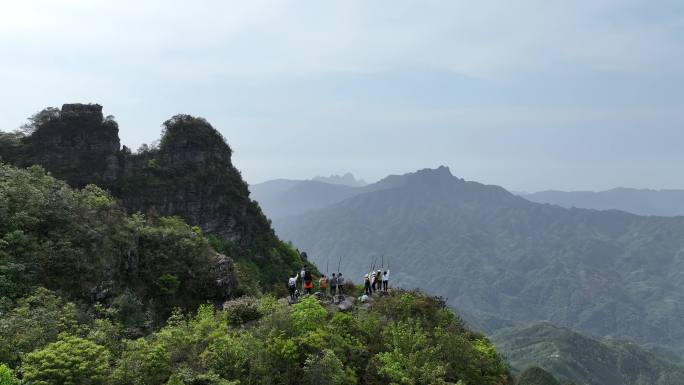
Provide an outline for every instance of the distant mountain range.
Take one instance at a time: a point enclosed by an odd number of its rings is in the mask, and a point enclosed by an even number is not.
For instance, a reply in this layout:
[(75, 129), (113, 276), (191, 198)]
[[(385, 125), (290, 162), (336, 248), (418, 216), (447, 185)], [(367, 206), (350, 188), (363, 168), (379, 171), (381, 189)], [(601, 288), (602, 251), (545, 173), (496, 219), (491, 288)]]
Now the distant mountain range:
[(562, 191), (544, 191), (530, 194), (522, 193), (517, 194), (528, 200), (539, 203), (546, 203), (553, 204), (568, 208), (572, 207), (602, 210), (619, 210), (641, 215), (672, 216), (684, 216), (684, 190), (656, 190), (644, 189), (617, 188), (601, 192), (581, 191), (566, 192)]
[(315, 181), (332, 184), (349, 186), (354, 187), (359, 187), (364, 186), (368, 183), (361, 179), (356, 179), (353, 174), (347, 173), (343, 175), (320, 176), (315, 177), (311, 180)]
[[(512, 194), (500, 187), (465, 181), (453, 176), (445, 166), (404, 175), (395, 175), (363, 187), (333, 186), (278, 182), (285, 193), (271, 195), (271, 202), (263, 201), (255, 194), (280, 236), (306, 251), (318, 267), (335, 266), (342, 255), (342, 271), (358, 283), (375, 259), (379, 265), (382, 256), (391, 269), (393, 283), (408, 287), (420, 287), (431, 293), (443, 296), (475, 325), (490, 332), (519, 323), (547, 321), (595, 335), (632, 339), (644, 343), (662, 344), (678, 348), (684, 347), (684, 288), (684, 218), (644, 217), (623, 212), (565, 208), (535, 203)], [(329, 192), (325, 194), (313, 193), (307, 186)]]
[(597, 339), (546, 323), (531, 326), (507, 329), (495, 334), (492, 338), (498, 349), (508, 360), (514, 369), (521, 370), (532, 365), (538, 365), (560, 379), (572, 381), (577, 384), (592, 385), (671, 385), (684, 384), (684, 367), (644, 349), (637, 344), (609, 339)]
[(276, 221), (284, 217), (296, 215), (333, 204), (364, 192), (373, 190), (373, 186), (369, 186), (362, 180), (357, 180), (352, 174), (348, 173), (343, 176), (335, 175), (328, 177), (316, 177), (310, 180), (277, 179), (257, 184), (250, 185), (251, 197), (258, 202), (263, 210), (272, 220)]

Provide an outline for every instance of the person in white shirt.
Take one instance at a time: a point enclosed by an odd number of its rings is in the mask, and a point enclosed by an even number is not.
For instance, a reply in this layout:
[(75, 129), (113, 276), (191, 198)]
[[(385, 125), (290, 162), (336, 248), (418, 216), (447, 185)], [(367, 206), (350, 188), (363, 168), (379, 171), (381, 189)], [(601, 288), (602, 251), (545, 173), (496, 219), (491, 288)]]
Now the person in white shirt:
[(294, 301), (295, 299), (295, 294), (297, 282), (299, 275), (296, 275), (292, 274), (288, 281), (288, 289), (290, 296), (291, 300)]
[(386, 292), (388, 291), (388, 285), (390, 270), (388, 269), (383, 273), (382, 278), (383, 291)]

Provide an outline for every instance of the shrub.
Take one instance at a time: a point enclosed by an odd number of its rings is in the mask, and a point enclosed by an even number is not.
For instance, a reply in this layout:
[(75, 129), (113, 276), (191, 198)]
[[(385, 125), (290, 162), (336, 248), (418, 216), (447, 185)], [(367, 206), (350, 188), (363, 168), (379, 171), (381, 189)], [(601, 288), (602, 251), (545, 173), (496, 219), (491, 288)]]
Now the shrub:
[(16, 379), (12, 370), (4, 364), (0, 364), (0, 385), (18, 385), (18, 381)]
[(320, 304), (318, 300), (313, 297), (306, 297), (298, 303), (292, 306), (291, 316), (293, 329), (298, 334), (303, 334), (314, 330), (323, 326), (324, 322), (328, 315), (326, 310)]
[(61, 332), (73, 333), (77, 332), (77, 312), (74, 304), (66, 301), (47, 289), (39, 288), (32, 294), (19, 300), (14, 308), (0, 319), (0, 340), (4, 342), (0, 343), (0, 360), (12, 365), (17, 364), (21, 353), (32, 351), (56, 340)]
[(223, 307), (227, 315), (229, 325), (234, 326), (239, 326), (251, 321), (255, 321), (261, 318), (262, 314), (259, 309), (259, 300), (256, 298), (248, 296), (244, 296), (237, 299), (226, 302)]
[(68, 335), (61, 335), (58, 341), (50, 344), (42, 349), (26, 354), (21, 367), (25, 383), (37, 385), (68, 384), (84, 384), (95, 385), (104, 384), (108, 377), (109, 369), (108, 363), (109, 353), (105, 348), (90, 341), (81, 338)]
[(304, 368), (304, 383), (312, 385), (355, 385), (357, 381), (353, 371), (344, 365), (342, 361), (330, 350), (324, 350), (321, 355), (311, 356), (306, 360)]

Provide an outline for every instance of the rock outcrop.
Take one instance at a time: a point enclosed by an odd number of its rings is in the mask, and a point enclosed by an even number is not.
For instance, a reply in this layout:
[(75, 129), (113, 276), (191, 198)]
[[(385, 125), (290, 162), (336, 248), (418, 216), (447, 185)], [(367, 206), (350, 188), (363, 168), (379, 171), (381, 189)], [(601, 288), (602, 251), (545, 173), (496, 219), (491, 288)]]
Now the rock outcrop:
[(13, 154), (0, 154), (2, 158), (20, 165), (40, 164), (56, 176), (67, 181), (70, 185), (81, 188), (88, 184), (104, 185), (111, 182), (116, 173), (117, 156), (120, 150), (117, 123), (110, 117), (105, 118), (102, 113), (102, 106), (95, 104), (66, 104), (60, 109), (45, 109), (32, 118), (28, 129), (33, 131), (31, 135), (22, 138), (20, 148)]
[(140, 212), (155, 216), (180, 216), (189, 223), (200, 227), (204, 232), (214, 234), (223, 240), (245, 245), (258, 239), (268, 243), (277, 241), (268, 221), (257, 204), (250, 199), (248, 187), (231, 161), (232, 151), (221, 135), (206, 120), (188, 115), (178, 115), (165, 122), (163, 135), (157, 147), (147, 147), (135, 154), (125, 147), (121, 148), (117, 123), (110, 117), (104, 117), (99, 104), (64, 104), (61, 109), (51, 108), (42, 111), (31, 118), (31, 134), (20, 138), (20, 144), (11, 151), (0, 146), (0, 159), (20, 166), (41, 165), (57, 178), (65, 180), (74, 187), (83, 187), (88, 184), (96, 184), (107, 189), (118, 198), (129, 212)]
[[(144, 146), (134, 153), (120, 143), (117, 124), (112, 117), (103, 117), (102, 106), (95, 104), (64, 104), (61, 109), (48, 108), (31, 117), (22, 133), (0, 133), (0, 161), (22, 167), (40, 165), (50, 172), (52, 176), (64, 180), (72, 186), (81, 188), (89, 184), (98, 184), (119, 200), (128, 213), (140, 212), (151, 218), (176, 216), (218, 239), (213, 245), (224, 254), (217, 257), (216, 268), (220, 278), (217, 284), (226, 294), (235, 292), (237, 283), (232, 261), (245, 261), (250, 267), (250, 283), (267, 289), (280, 284), (289, 272), (300, 268), (304, 262), (298, 252), (279, 240), (257, 203), (251, 199), (248, 187), (231, 161), (232, 151), (221, 134), (204, 119), (187, 115), (177, 115), (163, 123), (163, 131), (158, 145)], [(106, 295), (107, 288), (103, 286), (94, 296)]]

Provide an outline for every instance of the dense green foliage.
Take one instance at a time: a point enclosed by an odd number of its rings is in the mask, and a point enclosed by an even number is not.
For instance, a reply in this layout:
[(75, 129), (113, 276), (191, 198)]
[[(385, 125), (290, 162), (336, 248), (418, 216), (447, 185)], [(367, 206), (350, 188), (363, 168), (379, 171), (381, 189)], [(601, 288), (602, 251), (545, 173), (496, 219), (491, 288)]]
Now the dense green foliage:
[(226, 299), (228, 294), (214, 284), (219, 276), (214, 270), (218, 256), (197, 228), (192, 228), (179, 219), (162, 217), (151, 220), (141, 215), (126, 215), (116, 202), (104, 191), (92, 185), (78, 191), (49, 176), (38, 166), (23, 171), (0, 163), (0, 306), (6, 306), (40, 286), (58, 291), (68, 298), (89, 303), (101, 302), (113, 305), (112, 309), (131, 326), (143, 327), (143, 313), (148, 310), (147, 320), (157, 324), (166, 318), (174, 307), (192, 309), (204, 301)]
[[(161, 329), (142, 338), (122, 339), (121, 331), (126, 327), (105, 313), (88, 311), (62, 299), (42, 288), (28, 297), (20, 299), (7, 315), (0, 315), (0, 337), (10, 345), (13, 355), (0, 357), (4, 361), (8, 361), (26, 384), (138, 384), (153, 385), (176, 384), (328, 384), (343, 385), (366, 384), (456, 384), (501, 385), (513, 384), (507, 367), (486, 338), (465, 328), (460, 320), (446, 308), (443, 301), (414, 292), (402, 292), (374, 299), (370, 306), (355, 307), (348, 313), (339, 312), (336, 306), (309, 297), (292, 306), (271, 296), (241, 298), (227, 303), (224, 309), (217, 310), (211, 305), (201, 305), (194, 315), (176, 311)], [(11, 370), (0, 367), (0, 378), (12, 378)], [(21, 324), (20, 315), (27, 318), (26, 326)]]
[(109, 370), (109, 354), (105, 348), (90, 341), (80, 338), (67, 335), (62, 335), (57, 341), (48, 345), (41, 349), (32, 352), (23, 357), (21, 370), (24, 382), (37, 385), (48, 385), (59, 384), (70, 385), (85, 384), (98, 385), (105, 384)]
[[(596, 385), (675, 385), (684, 383), (684, 367), (657, 356), (636, 344), (608, 339), (596, 339), (545, 323), (527, 327), (511, 328), (495, 334), (492, 338), (498, 348), (507, 358), (513, 367), (519, 369), (538, 365), (551, 373), (559, 379), (573, 381), (577, 384)], [(521, 380), (526, 376), (520, 375)]]
[(684, 302), (684, 280), (681, 275), (684, 259), (684, 218), (642, 217), (622, 212), (570, 209), (533, 203), (511, 194), (499, 187), (464, 181), (452, 176), (446, 167), (389, 178), (365, 188), (366, 192), (326, 208), (288, 219), (274, 222), (279, 235), (312, 255), (312, 261), (321, 266), (343, 254), (343, 273), (358, 282), (368, 270), (369, 261), (382, 254), (391, 260), (393, 282), (404, 287), (421, 287), (431, 294), (444, 296), (469, 322), (484, 330), (490, 331), (517, 323), (539, 322), (544, 320), (592, 334), (684, 348), (684, 307), (676, 305)]
[(16, 379), (12, 370), (4, 364), (0, 364), (0, 385), (14, 385), (19, 383)]

